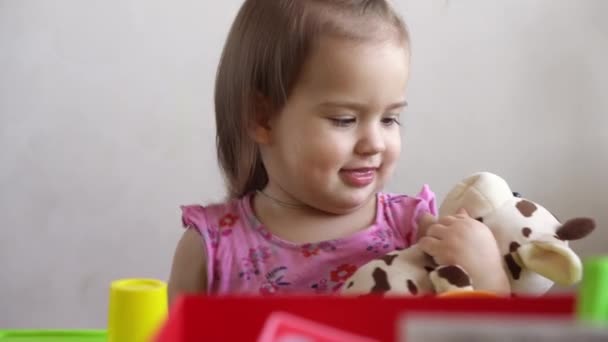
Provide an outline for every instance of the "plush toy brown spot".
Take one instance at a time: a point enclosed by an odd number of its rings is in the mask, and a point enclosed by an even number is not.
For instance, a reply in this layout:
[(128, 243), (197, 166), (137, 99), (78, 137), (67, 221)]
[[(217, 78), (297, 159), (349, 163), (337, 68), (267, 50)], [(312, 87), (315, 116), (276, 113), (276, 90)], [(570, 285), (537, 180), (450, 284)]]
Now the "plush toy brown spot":
[(595, 223), (594, 220), (587, 218), (576, 218), (566, 221), (562, 226), (557, 229), (556, 233), (556, 237), (561, 240), (568, 241), (577, 240), (585, 237), (593, 231), (595, 227)]
[(391, 289), (390, 285), (388, 281), (388, 277), (386, 271), (378, 267), (376, 267), (373, 272), (372, 276), (374, 280), (374, 285), (372, 289), (371, 288), (372, 293), (377, 293), (382, 294), (389, 291)]
[(384, 256), (380, 258), (389, 266), (393, 263), (394, 260), (397, 256), (397, 254), (392, 254), (394, 255), (384, 255)]
[(347, 288), (351, 288), (354, 284), (354, 282), (352, 281), (348, 283)]
[(428, 273), (432, 272), (435, 268), (430, 266), (424, 266), (424, 268)]
[(446, 279), (449, 283), (455, 286), (460, 287), (466, 287), (471, 285), (470, 279), (468, 275), (460, 268), (452, 265), (439, 269), (437, 274), (442, 278)]
[(520, 244), (516, 242), (511, 242), (509, 246), (509, 249), (511, 253), (516, 252), (520, 246)]
[(522, 235), (527, 238), (530, 236), (532, 232), (531, 228), (527, 227), (523, 227), (525, 228), (522, 228)]
[(529, 201), (525, 200), (520, 200), (522, 201), (517, 202), (516, 207), (524, 217), (531, 217), (533, 213), (537, 210), (537, 208), (535, 204)]
[(508, 254), (504, 256), (505, 262), (514, 280), (518, 280), (520, 277), (522, 269), (516, 262), (511, 254)]
[(408, 279), (407, 281), (407, 285), (408, 289), (411, 294), (416, 295), (418, 292), (418, 288), (413, 281)]
[[(508, 268), (512, 275), (515, 280), (519, 279), (522, 269), (516, 262), (512, 254), (509, 254), (505, 255), (505, 261)], [(509, 248), (510, 253), (514, 253), (522, 246), (518, 243), (514, 241), (510, 243)]]

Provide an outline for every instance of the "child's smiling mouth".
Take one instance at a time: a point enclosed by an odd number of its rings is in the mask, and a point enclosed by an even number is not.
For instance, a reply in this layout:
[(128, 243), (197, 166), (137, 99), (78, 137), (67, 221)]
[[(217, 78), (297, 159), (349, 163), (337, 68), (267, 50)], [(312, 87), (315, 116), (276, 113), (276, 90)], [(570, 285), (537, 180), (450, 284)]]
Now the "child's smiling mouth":
[(364, 187), (372, 183), (375, 179), (378, 169), (377, 167), (363, 167), (361, 168), (345, 168), (340, 170), (340, 174), (343, 180), (348, 184), (352, 186), (359, 187)]

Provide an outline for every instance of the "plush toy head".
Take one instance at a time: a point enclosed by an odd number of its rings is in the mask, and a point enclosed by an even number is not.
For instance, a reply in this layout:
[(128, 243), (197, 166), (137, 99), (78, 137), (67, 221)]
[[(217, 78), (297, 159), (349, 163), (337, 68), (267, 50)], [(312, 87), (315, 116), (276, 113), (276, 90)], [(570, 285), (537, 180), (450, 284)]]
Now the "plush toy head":
[(544, 207), (513, 192), (503, 178), (491, 173), (481, 172), (467, 177), (450, 191), (439, 208), (439, 216), (454, 214), (459, 208), (463, 208), (473, 217), (483, 222), (492, 230), (502, 254), (505, 268), (510, 279), (513, 294), (542, 294), (548, 291), (554, 283), (561, 285), (573, 285), (581, 279), (582, 269), (581, 261), (568, 245), (568, 241), (580, 239), (592, 232), (595, 227), (594, 221), (589, 218), (575, 218), (562, 223)]

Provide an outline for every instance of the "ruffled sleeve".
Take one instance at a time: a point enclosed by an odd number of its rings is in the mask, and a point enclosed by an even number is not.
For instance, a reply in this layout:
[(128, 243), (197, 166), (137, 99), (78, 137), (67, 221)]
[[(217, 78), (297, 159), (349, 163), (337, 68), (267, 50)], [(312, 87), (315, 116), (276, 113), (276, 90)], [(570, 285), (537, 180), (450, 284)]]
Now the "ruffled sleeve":
[(428, 213), (436, 217), (437, 213), (436, 196), (426, 183), (417, 195), (413, 196), (394, 194), (389, 194), (385, 200), (385, 217), (389, 224), (394, 230), (399, 235), (403, 238), (405, 245), (404, 247), (408, 247), (415, 243), (418, 230), (418, 221), (422, 215)]
[(207, 226), (207, 219), (205, 213), (205, 208), (200, 205), (184, 205), (180, 207), (182, 212), (181, 220), (184, 228), (195, 228), (201, 234)]

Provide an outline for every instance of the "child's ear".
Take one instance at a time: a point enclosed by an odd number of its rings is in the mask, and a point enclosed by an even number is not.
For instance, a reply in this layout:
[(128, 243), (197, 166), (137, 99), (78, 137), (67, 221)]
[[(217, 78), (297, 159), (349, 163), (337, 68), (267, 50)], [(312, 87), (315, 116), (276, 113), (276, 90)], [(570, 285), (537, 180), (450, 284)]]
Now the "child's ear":
[(248, 131), (251, 138), (258, 144), (268, 144), (271, 140), (271, 132), (270, 121), (272, 113), (270, 102), (270, 100), (259, 92), (257, 92), (253, 100), (253, 110), (250, 117), (250, 121), (248, 127)]

